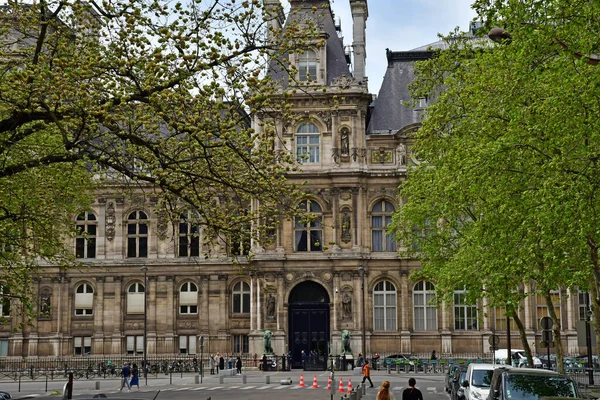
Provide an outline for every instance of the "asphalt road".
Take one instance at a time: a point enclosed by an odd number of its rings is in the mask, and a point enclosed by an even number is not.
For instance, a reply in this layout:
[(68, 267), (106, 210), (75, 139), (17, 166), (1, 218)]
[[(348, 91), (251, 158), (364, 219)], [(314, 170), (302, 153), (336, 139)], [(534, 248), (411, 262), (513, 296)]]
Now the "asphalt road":
[[(140, 381), (140, 389), (134, 388), (130, 391), (119, 392), (120, 382), (117, 380), (74, 380), (73, 399), (91, 399), (94, 395), (103, 394), (110, 400), (134, 400), (138, 399), (149, 400), (182, 400), (187, 399), (204, 400), (209, 398), (213, 400), (223, 399), (228, 400), (247, 399), (251, 400), (278, 399), (328, 400), (341, 399), (344, 393), (339, 393), (340, 377), (345, 391), (351, 378), (354, 388), (362, 381), (362, 377), (348, 372), (336, 372), (332, 380), (331, 391), (327, 390), (329, 372), (316, 372), (317, 388), (312, 388), (315, 372), (304, 372), (297, 370), (290, 372), (261, 373), (257, 371), (246, 372), (246, 383), (244, 384), (240, 376), (225, 378), (222, 384), (216, 376), (204, 376), (201, 383), (195, 384), (196, 377), (192, 374), (173, 375), (173, 377), (149, 379), (146, 387), (143, 377)], [(425, 400), (448, 400), (448, 396), (444, 391), (444, 374), (392, 373), (388, 375), (385, 371), (372, 371), (372, 378), (375, 388), (367, 388), (364, 400), (374, 400), (379, 386), (383, 380), (390, 380), (391, 388), (397, 399), (401, 400), (401, 392), (407, 385), (408, 377), (414, 377), (417, 381), (417, 386), (423, 393)], [(65, 381), (48, 382), (48, 390), (46, 390), (46, 381), (21, 382), (21, 392), (18, 391), (18, 383), (2, 381), (0, 385), (0, 389), (10, 392), (14, 398), (32, 398), (36, 400), (60, 399)], [(281, 385), (280, 381), (289, 377), (293, 380), (291, 385)], [(305, 386), (301, 387), (298, 383), (302, 372)], [(95, 390), (96, 382), (99, 382), (100, 390)], [(267, 376), (271, 383), (267, 384)]]

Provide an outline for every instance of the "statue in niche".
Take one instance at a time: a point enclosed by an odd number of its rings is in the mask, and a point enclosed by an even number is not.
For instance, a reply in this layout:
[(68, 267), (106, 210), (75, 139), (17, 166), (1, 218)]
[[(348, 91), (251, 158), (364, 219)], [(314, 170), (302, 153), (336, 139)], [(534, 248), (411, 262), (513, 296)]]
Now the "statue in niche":
[(267, 319), (274, 319), (275, 317), (275, 298), (271, 295), (269, 295), (266, 305), (266, 315)]
[(351, 239), (351, 218), (350, 213), (348, 208), (344, 208), (343, 210), (342, 219), (342, 241), (345, 242), (349, 242)]
[(407, 165), (406, 164), (406, 153), (407, 155), (406, 147), (404, 144), (400, 143), (397, 149), (397, 162), (399, 166)]
[(343, 318), (346, 319), (352, 318), (352, 299), (348, 292), (345, 292), (342, 297), (342, 302)]
[(46, 318), (50, 317), (50, 297), (47, 295), (43, 295), (40, 300), (40, 316)]
[(350, 155), (349, 140), (349, 130), (345, 128), (344, 128), (341, 133), (341, 155), (346, 156)]

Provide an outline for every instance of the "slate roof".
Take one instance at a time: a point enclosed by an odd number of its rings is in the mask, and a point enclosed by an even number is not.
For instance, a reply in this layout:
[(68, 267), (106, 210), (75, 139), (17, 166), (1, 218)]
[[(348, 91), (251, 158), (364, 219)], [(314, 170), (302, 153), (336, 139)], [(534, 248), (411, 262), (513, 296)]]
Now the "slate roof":
[[(333, 14), (330, 5), (329, 0), (291, 0), (291, 8), (286, 21), (284, 27), (293, 22), (309, 18), (313, 19), (320, 26), (322, 31), (327, 34), (326, 47), (326, 52), (327, 56), (326, 65), (327, 70), (326, 83), (328, 86), (336, 78), (344, 74), (350, 76), (350, 71), (346, 59), (343, 42), (336, 30)], [(274, 80), (281, 82), (283, 87), (287, 87), (288, 74), (277, 61), (271, 61), (268, 73)], [(316, 12), (311, 9), (314, 7), (318, 8)]]
[(408, 85), (414, 78), (414, 62), (425, 60), (432, 56), (434, 52), (428, 51), (409, 51), (395, 52), (387, 50), (388, 65), (380, 91), (375, 102), (367, 130), (367, 134), (385, 134), (394, 133), (406, 126), (421, 122), (421, 112), (415, 110), (410, 106), (404, 105), (404, 102), (411, 102)]

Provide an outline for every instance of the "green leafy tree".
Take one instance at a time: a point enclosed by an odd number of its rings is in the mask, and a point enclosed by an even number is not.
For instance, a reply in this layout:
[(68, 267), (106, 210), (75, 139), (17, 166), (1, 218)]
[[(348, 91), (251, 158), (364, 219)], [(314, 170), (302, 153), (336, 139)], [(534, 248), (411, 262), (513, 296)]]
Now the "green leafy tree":
[(20, 299), (29, 317), (33, 308), (32, 281), (46, 264), (73, 266), (72, 249), (64, 248), (65, 238), (75, 234), (74, 216), (88, 207), (97, 185), (111, 184), (115, 191), (142, 190), (159, 198), (163, 212), (177, 220), (184, 209), (196, 209), (206, 237), (210, 240), (220, 236), (247, 241), (249, 229), (255, 240), (262, 240), (280, 215), (295, 212), (295, 200), (301, 196), (298, 188), (286, 182), (286, 174), (297, 167), (291, 154), (275, 154), (272, 147), (278, 133), (268, 118), (257, 131), (250, 127), (250, 117), (257, 113), (285, 118), (290, 108), (279, 84), (265, 75), (267, 65), (285, 60), (285, 55), (301, 50), (318, 40), (314, 23), (291, 24), (283, 31), (271, 23), (282, 11), (276, 7), (265, 10), (262, 1), (199, 1), (107, 0), (100, 3), (71, 0), (40, 0), (28, 5), (11, 0), (0, 9), (0, 210), (0, 235), (3, 296)]
[[(408, 201), (394, 219), (399, 238), (409, 246), (417, 241), (423, 269), (415, 275), (434, 280), (443, 298), (458, 286), (468, 288), (472, 301), (485, 296), (491, 305), (506, 305), (510, 316), (516, 317), (515, 311), (525, 296), (538, 295), (545, 299), (549, 314), (553, 321), (559, 368), (562, 364), (560, 316), (555, 316), (551, 292), (559, 288), (583, 288), (591, 291), (595, 317), (598, 318), (600, 271), (598, 260), (598, 193), (599, 115), (598, 88), (600, 76), (592, 55), (598, 53), (598, 4), (591, 2), (573, 4), (565, 1), (523, 2), (481, 0), (474, 5), (487, 25), (484, 31), (501, 25), (509, 34), (495, 44), (488, 41), (474, 42), (454, 33), (449, 48), (417, 67), (418, 77), (413, 87), (415, 98), (429, 96), (435, 99), (415, 139), (414, 150), (425, 161), (411, 171), (399, 194)], [(528, 349), (521, 323), (516, 319), (525, 349)]]

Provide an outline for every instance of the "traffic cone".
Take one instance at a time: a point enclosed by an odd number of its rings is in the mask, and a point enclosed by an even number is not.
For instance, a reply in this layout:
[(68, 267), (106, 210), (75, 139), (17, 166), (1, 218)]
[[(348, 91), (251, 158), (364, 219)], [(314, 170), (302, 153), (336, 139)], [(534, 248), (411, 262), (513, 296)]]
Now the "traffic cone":
[(311, 388), (314, 389), (319, 388), (317, 381), (317, 378), (315, 373), (313, 380), (313, 384)]
[(348, 385), (347, 392), (348, 394), (352, 392), (352, 381), (350, 377), (348, 381)]
[(324, 389), (329, 390), (333, 389), (331, 387), (332, 382), (331, 375), (329, 375), (328, 378), (328, 383), (326, 388)]
[(300, 380), (299, 387), (303, 387), (305, 386), (304, 381), (303, 374), (300, 375)]
[(344, 393), (345, 393), (345, 390), (343, 384), (343, 379), (341, 376), (340, 379), (339, 388), (337, 392)]

